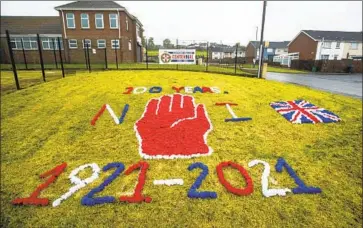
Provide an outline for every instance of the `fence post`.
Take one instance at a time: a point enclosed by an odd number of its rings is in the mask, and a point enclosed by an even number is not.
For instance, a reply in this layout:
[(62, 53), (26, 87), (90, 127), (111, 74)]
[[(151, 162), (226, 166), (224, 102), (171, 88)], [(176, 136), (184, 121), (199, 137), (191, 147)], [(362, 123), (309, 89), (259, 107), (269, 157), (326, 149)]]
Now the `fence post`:
[(89, 69), (88, 66), (87, 52), (86, 51), (85, 45), (86, 43), (84, 38), (83, 42), (83, 46), (85, 57), (86, 65), (86, 69)]
[(107, 50), (106, 46), (104, 50), (105, 60), (105, 68), (107, 71), (108, 67), (107, 56)]
[(44, 65), (41, 46), (40, 39), (40, 37), (38, 33), (37, 34), (37, 39), (39, 54), (41, 67), (42, 71), (43, 80), (45, 83), (46, 79), (45, 76)]
[(145, 43), (146, 49), (146, 68), (148, 71), (148, 45), (147, 47), (148, 43), (147, 45), (148, 41), (147, 39)]
[[(56, 48), (55, 43), (55, 38), (51, 39), (53, 40), (53, 51), (56, 67), (57, 70), (58, 68), (56, 53), (55, 46)], [(60, 48), (59, 46), (58, 48)]]
[[(178, 39), (176, 39), (176, 48), (179, 49), (178, 46)], [(178, 64), (176, 64), (176, 68), (178, 71)]]
[(88, 64), (88, 68), (90, 74), (91, 72), (91, 66), (89, 52), (89, 46), (87, 42), (86, 47), (87, 52)]
[(22, 48), (23, 56), (26, 69), (27, 71), (28, 69), (26, 57), (24, 46), (23, 42), (23, 38), (21, 38)]
[(236, 44), (235, 58), (235, 73), (236, 75), (237, 63), (237, 56), (238, 44)]
[(60, 58), (62, 73), (62, 77), (64, 78), (65, 76), (63, 62), (61, 48), (61, 47), (60, 43), (61, 45), (59, 37), (57, 37), (58, 45), (59, 54)]
[(20, 87), (18, 78), (17, 71), (14, 59), (13, 52), (11, 45), (9, 32), (10, 31), (6, 30), (6, 34), (8, 46), (10, 57), (12, 65), (13, 72), (16, 86), (17, 90), (20, 90)]
[[(118, 61), (117, 50), (116, 43), (115, 41), (114, 47), (115, 51), (116, 65), (117, 69), (119, 69), (118, 66)], [(120, 48), (120, 42), (119, 40), (119, 45), (118, 45)], [(111, 42), (111, 46), (112, 48), (112, 44)]]
[(209, 55), (209, 42), (207, 42), (207, 51), (206, 64), (206, 71), (208, 71), (208, 67)]

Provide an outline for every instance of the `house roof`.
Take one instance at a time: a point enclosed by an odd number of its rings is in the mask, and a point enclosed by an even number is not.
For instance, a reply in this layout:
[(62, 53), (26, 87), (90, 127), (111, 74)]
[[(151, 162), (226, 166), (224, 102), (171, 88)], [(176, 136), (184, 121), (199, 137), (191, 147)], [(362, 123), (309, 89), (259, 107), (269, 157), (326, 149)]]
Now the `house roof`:
[(56, 10), (65, 9), (124, 9), (124, 7), (120, 5), (115, 2), (111, 1), (75, 1), (77, 2), (73, 2), (55, 7)]
[(138, 19), (137, 17), (129, 13), (126, 9), (126, 8), (113, 1), (75, 1), (77, 2), (73, 2), (55, 7), (55, 10), (118, 10), (125, 11), (128, 16), (142, 26), (142, 24)]
[(8, 29), (10, 34), (37, 34), (35, 33), (44, 34), (62, 34), (61, 22), (59, 16), (1, 16), (1, 34), (5, 34)]
[(210, 51), (215, 52), (224, 52), (224, 49), (226, 48), (215, 47), (210, 49), (212, 50)]
[[(269, 43), (269, 47), (267, 48), (280, 49), (287, 48), (287, 47), (290, 42), (291, 41), (272, 41), (270, 42)], [(258, 41), (250, 41), (251, 44), (256, 48), (258, 48), (260, 44), (260, 42)]]
[(312, 30), (303, 30), (301, 31), (307, 34), (311, 37), (316, 40), (322, 40), (323, 37), (325, 39), (323, 40), (336, 41), (362, 41), (362, 32), (355, 32), (335, 31), (330, 31)]

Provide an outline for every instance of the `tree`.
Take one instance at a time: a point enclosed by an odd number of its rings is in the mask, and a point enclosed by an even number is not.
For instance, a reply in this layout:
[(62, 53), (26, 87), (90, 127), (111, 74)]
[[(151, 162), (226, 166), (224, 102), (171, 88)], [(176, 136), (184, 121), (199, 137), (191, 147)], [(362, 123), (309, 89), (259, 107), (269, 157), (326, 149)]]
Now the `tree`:
[(151, 50), (155, 48), (154, 39), (155, 38), (151, 37), (148, 39), (148, 49)]
[(173, 43), (172, 45), (170, 39), (169, 40), (168, 38), (164, 40), (163, 43), (163, 47), (166, 48), (173, 48), (174, 47)]
[(236, 45), (239, 46), (240, 46), (240, 42), (237, 42)]

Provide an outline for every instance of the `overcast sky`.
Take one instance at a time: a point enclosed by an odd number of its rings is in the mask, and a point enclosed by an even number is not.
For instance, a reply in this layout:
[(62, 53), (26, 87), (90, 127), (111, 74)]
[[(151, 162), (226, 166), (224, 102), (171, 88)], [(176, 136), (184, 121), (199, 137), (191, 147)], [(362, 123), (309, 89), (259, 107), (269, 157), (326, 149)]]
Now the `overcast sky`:
[[(178, 38), (180, 43), (182, 40), (191, 41), (200, 41), (221, 42), (227, 44), (239, 42), (245, 45), (251, 40), (255, 40), (257, 25), (259, 29), (259, 40), (261, 23), (263, 2), (209, 1), (198, 2), (192, 1), (149, 2), (145, 1), (116, 1), (121, 5), (127, 8), (129, 12), (138, 17), (145, 29), (144, 35), (154, 37), (155, 43), (161, 43), (163, 39), (168, 38), (174, 41)], [(265, 40), (274, 41), (292, 40), (301, 29), (346, 31), (362, 31), (362, 1), (349, 1), (313, 2), (301, 1), (279, 2), (267, 2), (265, 30)], [(1, 15), (54, 16), (59, 14), (53, 9), (56, 6), (68, 3), (68, 1), (50, 1), (46, 2), (26, 1), (1, 1)]]

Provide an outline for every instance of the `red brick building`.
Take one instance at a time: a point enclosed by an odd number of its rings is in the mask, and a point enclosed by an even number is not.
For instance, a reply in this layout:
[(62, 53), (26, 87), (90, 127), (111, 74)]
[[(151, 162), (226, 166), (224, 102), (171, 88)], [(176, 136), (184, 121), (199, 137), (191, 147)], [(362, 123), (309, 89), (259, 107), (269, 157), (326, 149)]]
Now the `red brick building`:
[(16, 63), (23, 63), (23, 45), (25, 50), (26, 60), (29, 63), (39, 63), (39, 55), (36, 34), (40, 34), (44, 63), (54, 63), (54, 49), (58, 51), (57, 37), (61, 37), (61, 48), (63, 52), (65, 62), (70, 63), (85, 63), (85, 50), (88, 44), (91, 63), (103, 63), (106, 55), (108, 62), (113, 63), (116, 61), (116, 55), (118, 63), (133, 62), (142, 62), (142, 45), (141, 38), (143, 35), (143, 28), (141, 22), (134, 16), (127, 11), (127, 9), (112, 1), (79, 1), (55, 7), (55, 10), (59, 11), (59, 16), (51, 17), (25, 17), (1, 16), (1, 47), (0, 54), (2, 63), (10, 63), (5, 34), (5, 30), (9, 30), (11, 37), (11, 44), (15, 58)]

